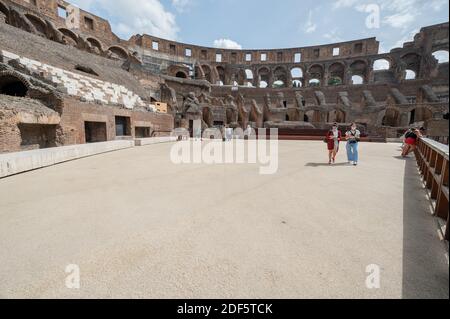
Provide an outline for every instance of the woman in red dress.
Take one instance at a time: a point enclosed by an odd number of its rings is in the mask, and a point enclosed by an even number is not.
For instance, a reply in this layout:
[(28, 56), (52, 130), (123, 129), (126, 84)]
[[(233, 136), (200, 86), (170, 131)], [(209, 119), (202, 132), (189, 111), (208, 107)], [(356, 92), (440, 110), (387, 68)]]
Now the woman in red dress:
[(338, 126), (335, 122), (332, 127), (328, 132), (326, 136), (327, 147), (329, 152), (329, 164), (335, 163), (336, 157), (338, 153), (339, 149), (339, 142), (340, 142), (342, 138), (342, 133), (338, 130)]

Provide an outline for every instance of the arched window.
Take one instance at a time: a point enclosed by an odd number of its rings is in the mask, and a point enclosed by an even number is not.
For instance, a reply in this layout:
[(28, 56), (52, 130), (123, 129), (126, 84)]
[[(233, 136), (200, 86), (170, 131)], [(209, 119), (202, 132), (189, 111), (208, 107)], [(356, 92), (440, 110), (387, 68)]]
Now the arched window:
[(309, 86), (320, 86), (320, 82), (321, 83), (319, 79), (311, 79), (309, 82)]
[(412, 80), (416, 79), (416, 72), (412, 70), (408, 70), (410, 69), (406, 70), (406, 72), (405, 79), (408, 80)]
[(362, 76), (357, 75), (353, 75), (352, 78), (352, 84), (355, 85), (360, 85), (364, 83), (364, 80)]
[(267, 88), (268, 87), (268, 83), (265, 81), (260, 81), (260, 88)]
[(373, 70), (377, 71), (384, 70), (389, 70), (390, 68), (390, 62), (388, 60), (384, 59), (379, 59), (375, 61), (374, 60), (373, 69)]
[(176, 77), (179, 78), (181, 78), (186, 79), (187, 77), (185, 73), (180, 71), (176, 73)]
[(275, 81), (273, 84), (273, 88), (281, 88), (285, 87), (285, 85), (283, 81), (279, 80)]
[(28, 88), (20, 79), (13, 76), (7, 75), (8, 76), (4, 76), (0, 77), (0, 94), (7, 95), (11, 96), (24, 97), (26, 96), (28, 92)]
[(303, 71), (302, 69), (297, 67), (298, 68), (293, 68), (291, 71), (291, 75), (293, 79), (298, 79), (303, 78)]
[(450, 62), (449, 61), (449, 52), (445, 50), (438, 50), (440, 51), (436, 51), (432, 54), (434, 58), (438, 61), (439, 64), (446, 63)]

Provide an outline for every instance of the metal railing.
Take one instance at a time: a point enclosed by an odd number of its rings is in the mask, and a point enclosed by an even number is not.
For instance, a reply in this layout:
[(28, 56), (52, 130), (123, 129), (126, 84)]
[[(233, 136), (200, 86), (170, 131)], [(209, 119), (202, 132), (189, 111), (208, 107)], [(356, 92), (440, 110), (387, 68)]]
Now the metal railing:
[(434, 216), (435, 216), (446, 222), (445, 229), (441, 229), (445, 239), (449, 241), (449, 146), (427, 138), (423, 138), (418, 141), (418, 146), (416, 150), (416, 157), (420, 172), (423, 178), (424, 185), (427, 191), (433, 208)]

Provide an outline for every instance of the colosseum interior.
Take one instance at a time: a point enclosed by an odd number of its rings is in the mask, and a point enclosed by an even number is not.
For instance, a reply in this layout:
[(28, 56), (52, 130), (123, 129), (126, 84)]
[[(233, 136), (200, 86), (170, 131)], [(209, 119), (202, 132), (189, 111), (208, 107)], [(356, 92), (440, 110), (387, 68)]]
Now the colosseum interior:
[(379, 141), (398, 137), (411, 125), (426, 126), (429, 136), (448, 136), (448, 63), (439, 63), (435, 56), (436, 52), (449, 50), (448, 23), (423, 27), (411, 42), (385, 53), (379, 53), (379, 43), (375, 37), (319, 46), (273, 50), (231, 50), (210, 48), (165, 40), (145, 34), (138, 34), (125, 41), (113, 34), (109, 22), (62, 0), (0, 0), (0, 153), (111, 140), (166, 136), (175, 128), (192, 129), (194, 120), (201, 120), (203, 129), (213, 127), (278, 128), (281, 139), (321, 136), (330, 123), (337, 122), (344, 126), (356, 121), (368, 141)]

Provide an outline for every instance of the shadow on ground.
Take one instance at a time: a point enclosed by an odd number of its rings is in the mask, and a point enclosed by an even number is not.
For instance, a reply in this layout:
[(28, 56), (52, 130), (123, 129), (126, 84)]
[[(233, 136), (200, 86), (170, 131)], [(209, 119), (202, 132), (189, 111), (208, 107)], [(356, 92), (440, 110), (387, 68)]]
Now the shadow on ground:
[[(406, 299), (427, 298), (425, 299), (449, 298), (449, 271), (445, 243), (440, 241), (437, 224), (435, 219), (429, 212), (430, 205), (426, 193), (423, 188), (421, 178), (418, 172), (416, 162), (414, 157), (400, 159), (405, 160), (404, 188), (403, 197), (403, 271), (402, 298)], [(424, 209), (416, 209), (420, 207)]]
[(304, 166), (309, 167), (328, 167), (339, 166), (352, 166), (349, 163), (345, 162), (343, 163), (330, 164), (326, 163), (308, 163)]

